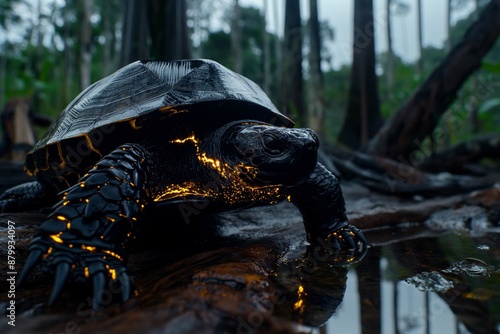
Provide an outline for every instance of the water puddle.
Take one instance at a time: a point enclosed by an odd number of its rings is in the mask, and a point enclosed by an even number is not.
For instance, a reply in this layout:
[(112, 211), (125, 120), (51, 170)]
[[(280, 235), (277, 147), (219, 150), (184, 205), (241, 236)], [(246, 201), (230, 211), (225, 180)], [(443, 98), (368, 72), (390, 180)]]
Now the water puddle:
[(326, 333), (449, 333), (498, 333), (500, 326), (500, 239), (500, 233), (490, 232), (475, 236), (464, 233), (450, 233), (438, 236), (426, 236), (396, 243), (390, 243), (372, 248), (362, 262), (350, 268), (344, 298), (334, 315), (330, 318), (325, 327)]

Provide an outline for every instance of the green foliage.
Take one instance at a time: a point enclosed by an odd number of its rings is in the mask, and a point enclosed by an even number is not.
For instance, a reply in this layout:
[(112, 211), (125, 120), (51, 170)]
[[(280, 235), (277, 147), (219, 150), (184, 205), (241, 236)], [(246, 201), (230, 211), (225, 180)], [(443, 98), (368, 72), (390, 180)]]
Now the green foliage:
[[(22, 42), (0, 44), (1, 69), (5, 84), (0, 99), (2, 103), (11, 98), (21, 96), (37, 96), (39, 103), (39, 112), (53, 116), (60, 112), (80, 91), (80, 37), (81, 27), (80, 16), (81, 6), (76, 2), (69, 1), (55, 2), (44, 2), (46, 10), (43, 14), (42, 36), (49, 36), (42, 45), (37, 45), (35, 28), (33, 22), (14, 10), (26, 2), (19, 0), (0, 0), (0, 28), (11, 27), (19, 31)], [(460, 117), (450, 117), (461, 121), (451, 124), (449, 118), (441, 120), (438, 131), (445, 130), (449, 132), (449, 141), (441, 145), (452, 144), (477, 135), (469, 117), (474, 102), (478, 109), (477, 118), (482, 132), (500, 131), (500, 117), (498, 111), (498, 101), (500, 94), (500, 44), (498, 41), (486, 57), (480, 70), (464, 84), (449, 112)], [(221, 1), (207, 2), (190, 0), (191, 9), (188, 13), (188, 22), (193, 32), (198, 28), (193, 53), (198, 57), (211, 58), (233, 69), (229, 28), (232, 9)], [(280, 62), (277, 58), (275, 46), (282, 44), (277, 35), (264, 31), (264, 15), (258, 8), (242, 6), (241, 11), (241, 34), (243, 65), (242, 74), (264, 87), (264, 37), (266, 33), (269, 43), (271, 78), (269, 96), (278, 104), (280, 93), (280, 74), (278, 70)], [(428, 46), (423, 48), (423, 72), (418, 75), (415, 63), (405, 63), (397, 54), (394, 58), (394, 79), (393, 88), (387, 86), (386, 73), (387, 55), (383, 53), (377, 55), (378, 85), (382, 114), (385, 119), (390, 119), (412, 95), (415, 90), (446, 56), (444, 49)], [(96, 81), (118, 68), (117, 57), (120, 51), (119, 38), (123, 23), (122, 0), (95, 0), (92, 18), (92, 49), (91, 82)], [(350, 78), (350, 65), (336, 70), (330, 67), (324, 74), (325, 90), (325, 112), (328, 131), (326, 139), (334, 141), (341, 125), (346, 107)], [(323, 64), (330, 63), (330, 54), (324, 49), (327, 42), (333, 40), (334, 32), (326, 22), (321, 22)], [(475, 18), (471, 15), (455, 24), (452, 31), (453, 43), (458, 42)], [(213, 12), (225, 7), (226, 12), (216, 30), (210, 24)], [(307, 30), (304, 30), (304, 61), (307, 65)], [(304, 65), (305, 89), (308, 89), (307, 66)], [(109, 23), (112, 31), (105, 32), (105, 22)]]
[(338, 70), (331, 70), (324, 73), (325, 91), (325, 112), (327, 127), (326, 139), (332, 142), (336, 140), (337, 136), (341, 129), (342, 123), (347, 105), (347, 100), (350, 78), (350, 66), (343, 66)]
[[(241, 33), (242, 51), (243, 63), (242, 74), (255, 82), (262, 87), (264, 79), (264, 66), (263, 62), (264, 44), (264, 19), (263, 15), (257, 8), (251, 7), (241, 7), (241, 23), (240, 21)], [(223, 30), (217, 30), (219, 31), (209, 32), (205, 40), (201, 41), (200, 46), (194, 51), (204, 58), (210, 58), (230, 68), (234, 68), (231, 50), (231, 38), (230, 33)], [(266, 32), (268, 35), (271, 66), (273, 72), (277, 65), (276, 55), (273, 46), (278, 37), (273, 34)], [(267, 92), (272, 100), (276, 101), (279, 93), (279, 88), (276, 81), (271, 83), (271, 91)], [(226, 24), (229, 25), (230, 16), (228, 11), (225, 16)]]
[(497, 111), (496, 112), (500, 111), (500, 98), (491, 98), (493, 99), (486, 100), (478, 109), (479, 114), (490, 113), (493, 111)]
[[(466, 81), (458, 93), (456, 98), (445, 115), (440, 120), (432, 138), (427, 141), (432, 141), (436, 149), (441, 149), (473, 138), (483, 133), (500, 132), (500, 116), (496, 111), (497, 106), (493, 103), (500, 95), (500, 41), (496, 42), (485, 58), (480, 69)], [(416, 63), (404, 64), (398, 56), (395, 60), (394, 89), (388, 89), (385, 74), (387, 55), (383, 53), (378, 55), (378, 66), (382, 68), (382, 73), (379, 79), (379, 89), (382, 114), (387, 120), (396, 113), (399, 109), (411, 96), (418, 87), (447, 56), (445, 49), (428, 46), (423, 48), (422, 53), (423, 67), (421, 76), (417, 75)], [(457, 43), (463, 36), (475, 19), (474, 14), (456, 23), (451, 32), (453, 44)], [(479, 112), (478, 106), (489, 110), (489, 112)], [(478, 128), (473, 124), (478, 124)]]
[(487, 72), (495, 74), (500, 74), (500, 62), (494, 62), (486, 60), (482, 62), (482, 69)]
[[(496, 103), (500, 96), (500, 40), (498, 40), (483, 59), (481, 69), (468, 79), (464, 85), (457, 99), (452, 108), (456, 108), (460, 107), (472, 112), (472, 108), (477, 108), (477, 120), (480, 132), (477, 132), (470, 127), (474, 120), (472, 118), (461, 127), (457, 129), (452, 138), (456, 138), (456, 142), (460, 142), (474, 137), (483, 133), (487, 133), (500, 132), (500, 117)], [(457, 22), (452, 31), (452, 43), (457, 43), (477, 17), (476, 15), (471, 15)], [(481, 9), (487, 4), (487, 0), (479, 3)]]
[[(45, 37), (42, 44), (38, 44), (35, 37), (38, 33), (35, 26), (30, 26), (31, 22), (26, 17), (12, 13), (5, 13), (5, 17), (17, 16), (20, 21), (16, 27), (18, 34), (24, 35), (22, 43), (5, 43), (1, 46), (0, 57), (4, 58), (5, 64), (2, 68), (6, 83), (2, 98), (4, 103), (15, 96), (31, 97), (35, 104), (36, 112), (51, 116), (57, 115), (81, 91), (80, 82), (80, 60), (81, 7), (78, 2), (65, 1), (61, 2), (45, 3), (44, 12), (38, 14), (42, 20), (40, 34)], [(103, 28), (103, 20), (109, 20), (113, 34), (121, 27), (122, 14), (120, 10), (121, 0), (106, 1), (102, 0), (95, 0), (94, 5), (94, 14), (91, 21), (92, 33), (94, 43), (90, 46), (92, 51), (91, 82), (96, 81), (104, 76), (103, 51), (106, 43), (112, 44)], [(0, 0), (0, 8), (4, 8), (7, 4), (19, 3), (23, 1), (8, 1)], [(116, 39), (111, 49), (111, 56), (117, 56)], [(117, 62), (114, 61), (112, 70), (117, 70)], [(16, 8), (12, 4), (11, 9)]]
[(18, 0), (0, 0), (0, 27), (5, 28), (10, 24), (14, 24), (19, 23), (20, 19), (20, 16), (12, 9), (20, 2), (22, 1)]

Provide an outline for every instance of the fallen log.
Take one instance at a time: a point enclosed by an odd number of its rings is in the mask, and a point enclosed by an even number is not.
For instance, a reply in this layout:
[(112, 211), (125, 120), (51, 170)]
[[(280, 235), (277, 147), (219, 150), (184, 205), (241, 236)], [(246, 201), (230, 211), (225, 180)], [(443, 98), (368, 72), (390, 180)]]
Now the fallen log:
[[(65, 291), (56, 304), (50, 307), (46, 305), (52, 282), (51, 276), (37, 269), (23, 288), (16, 291), (16, 305), (17, 319), (15, 329), (2, 322), (0, 328), (1, 333), (87, 332), (98, 333), (176, 332), (182, 333), (205, 332), (305, 333), (324, 324), (332, 315), (342, 300), (347, 276), (348, 263), (353, 257), (349, 254), (335, 254), (320, 261), (306, 243), (306, 236), (299, 212), (286, 205), (270, 208), (205, 217), (191, 226), (167, 226), (172, 222), (152, 222), (156, 227), (144, 244), (138, 243), (128, 265), (134, 288), (133, 298), (123, 305), (111, 294), (118, 289), (110, 284), (104, 292), (103, 309), (96, 312), (91, 309), (91, 286), (67, 284)], [(15, 221), (16, 231), (16, 270), (20, 271), (26, 255), (28, 241), (35, 234), (37, 224), (43, 222), (44, 216), (39, 214), (1, 214), (0, 221), (3, 227)], [(1, 274), (0, 291), (5, 292), (9, 290), (7, 262), (0, 265)], [(1, 243), (5, 246), (8, 235), (5, 228), (0, 234)], [(0, 295), (0, 304), (7, 306), (7, 292)], [(0, 256), (7, 257), (6, 249), (2, 248)]]
[(456, 174), (479, 175), (484, 175), (492, 172), (492, 167), (478, 164), (483, 160), (489, 159), (494, 163), (493, 167), (499, 167), (496, 164), (500, 154), (500, 136), (493, 134), (478, 137), (469, 141), (464, 142), (443, 150), (436, 152), (425, 159), (418, 167), (426, 171), (435, 173), (438, 172), (447, 172)]
[[(91, 286), (69, 284), (57, 303), (50, 307), (46, 305), (52, 284), (52, 277), (37, 269), (23, 288), (16, 290), (16, 328), (11, 327), (2, 322), (0, 328), (1, 333), (93, 332), (97, 333), (176, 332), (188, 333), (204, 331), (208, 332), (305, 333), (321, 326), (335, 313), (343, 298), (348, 270), (354, 263), (346, 265), (348, 254), (337, 254), (326, 261), (305, 242), (306, 238), (300, 214), (294, 206), (287, 202), (278, 205), (205, 217), (191, 225), (177, 225), (170, 222), (152, 221), (153, 229), (146, 232), (145, 243), (138, 243), (129, 261), (129, 273), (133, 279), (133, 298), (123, 305), (110, 292), (120, 292), (111, 284), (104, 293), (103, 308), (96, 312), (91, 309)], [(368, 240), (376, 247), (450, 232), (426, 228), (426, 221), (434, 214), (447, 209), (480, 206), (485, 209), (494, 209), (500, 198), (500, 188), (493, 188), (447, 198), (418, 201), (374, 193), (354, 183), (343, 183), (348, 215), (352, 223), (363, 229)], [(27, 252), (27, 244), (36, 231), (36, 226), (44, 220), (45, 214), (0, 214), (0, 226), (6, 227), (9, 220), (16, 223), (16, 271), (20, 271)], [(0, 264), (0, 304), (5, 307), (8, 300), (7, 263), (3, 260)], [(6, 258), (7, 229), (0, 229), (0, 256)]]
[(492, 172), (488, 174), (479, 176), (454, 174), (445, 171), (437, 173), (428, 172), (403, 160), (395, 160), (355, 151), (348, 151), (337, 148), (330, 148), (328, 155), (334, 164), (339, 176), (347, 180), (357, 182), (370, 189), (385, 194), (399, 195), (405, 197), (420, 196), (429, 197), (448, 196), (460, 193), (466, 193), (475, 190), (488, 188), (500, 180), (500, 172)]

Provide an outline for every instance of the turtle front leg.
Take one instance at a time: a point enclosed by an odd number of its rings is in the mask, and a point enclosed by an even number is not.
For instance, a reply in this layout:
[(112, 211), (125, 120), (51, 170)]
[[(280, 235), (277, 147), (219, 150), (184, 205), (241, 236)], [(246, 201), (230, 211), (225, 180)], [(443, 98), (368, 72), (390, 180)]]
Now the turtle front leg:
[(42, 269), (54, 274), (54, 285), (49, 304), (53, 303), (60, 294), (67, 278), (77, 281), (92, 280), (93, 286), (94, 308), (98, 308), (100, 296), (109, 280), (120, 281), (123, 301), (130, 297), (130, 285), (126, 270), (126, 263), (131, 239), (135, 237), (148, 196), (147, 180), (148, 170), (146, 164), (149, 160), (147, 151), (135, 144), (125, 144), (106, 156), (73, 186), (63, 192), (61, 201), (54, 206), (54, 210), (40, 228), (39, 232), (30, 243), (28, 258), (19, 278), (19, 286), (24, 281), (34, 267), (41, 261)]
[(323, 242), (328, 241), (330, 246), (335, 249), (341, 249), (345, 248), (355, 250), (364, 249), (368, 243), (361, 231), (349, 223), (345, 210), (345, 204), (342, 192), (337, 178), (329, 171), (322, 164), (318, 163), (315, 169), (307, 180), (298, 186), (294, 187), (289, 200), (301, 211), (309, 243), (315, 243), (319, 240)]

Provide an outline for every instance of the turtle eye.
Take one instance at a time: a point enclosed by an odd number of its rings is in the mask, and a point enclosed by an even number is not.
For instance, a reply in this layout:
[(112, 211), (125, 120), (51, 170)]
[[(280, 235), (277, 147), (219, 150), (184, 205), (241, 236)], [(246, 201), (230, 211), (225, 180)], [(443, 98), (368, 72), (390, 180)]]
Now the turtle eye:
[(268, 133), (264, 133), (262, 137), (262, 143), (267, 153), (271, 155), (279, 155), (283, 153), (287, 148), (287, 147), (283, 140), (282, 140), (273, 134)]

